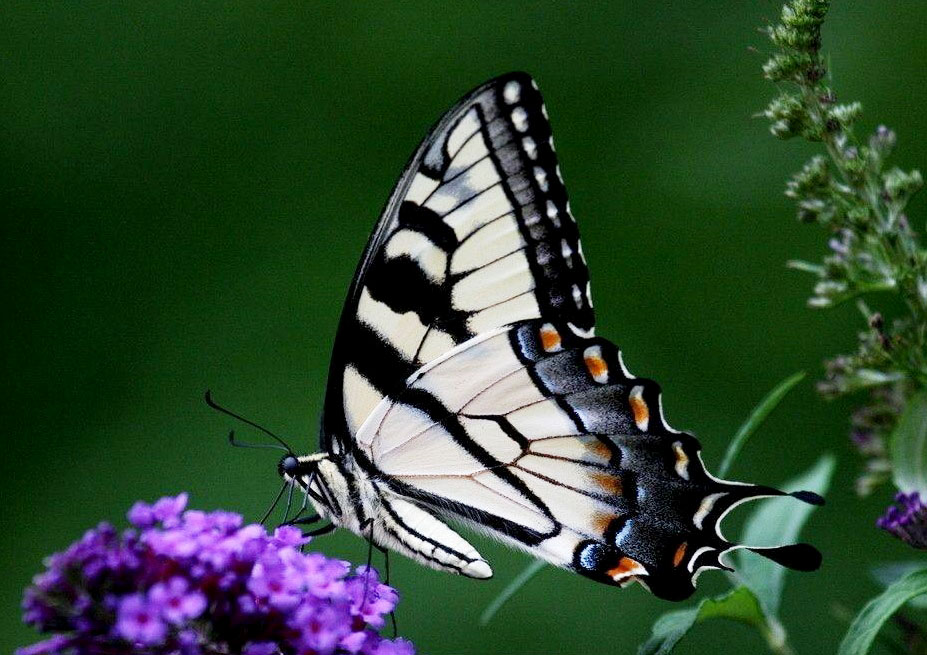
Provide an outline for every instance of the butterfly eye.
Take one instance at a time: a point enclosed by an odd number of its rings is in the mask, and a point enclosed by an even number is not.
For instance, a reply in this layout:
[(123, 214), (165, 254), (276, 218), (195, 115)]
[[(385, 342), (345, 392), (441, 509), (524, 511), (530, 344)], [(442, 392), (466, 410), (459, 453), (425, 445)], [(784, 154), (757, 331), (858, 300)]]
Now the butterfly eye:
[(281, 476), (285, 475), (290, 477), (294, 477), (300, 469), (300, 465), (298, 459), (292, 455), (287, 455), (281, 460), (278, 468)]

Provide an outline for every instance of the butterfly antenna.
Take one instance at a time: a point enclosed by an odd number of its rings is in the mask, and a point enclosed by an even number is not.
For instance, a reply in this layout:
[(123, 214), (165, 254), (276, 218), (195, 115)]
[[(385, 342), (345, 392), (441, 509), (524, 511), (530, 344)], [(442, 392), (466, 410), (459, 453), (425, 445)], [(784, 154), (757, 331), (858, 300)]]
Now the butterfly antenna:
[(287, 449), (282, 446), (275, 444), (255, 444), (241, 441), (235, 438), (235, 430), (230, 430), (228, 437), (229, 444), (235, 447), (245, 448), (266, 449), (271, 449), (289, 452)]
[(270, 506), (266, 511), (259, 522), (262, 526), (263, 525), (279, 502), (283, 494), (287, 487), (291, 483), (284, 483), (274, 500)]
[[(211, 393), (208, 389), (205, 393), (204, 399), (208, 406), (217, 411), (221, 412), (257, 429), (269, 436), (279, 443), (288, 453), (294, 453), (293, 449), (281, 438), (266, 428), (231, 411), (221, 406), (214, 401), (211, 396)], [(234, 446), (243, 443), (233, 441), (233, 434), (230, 434), (229, 440)]]

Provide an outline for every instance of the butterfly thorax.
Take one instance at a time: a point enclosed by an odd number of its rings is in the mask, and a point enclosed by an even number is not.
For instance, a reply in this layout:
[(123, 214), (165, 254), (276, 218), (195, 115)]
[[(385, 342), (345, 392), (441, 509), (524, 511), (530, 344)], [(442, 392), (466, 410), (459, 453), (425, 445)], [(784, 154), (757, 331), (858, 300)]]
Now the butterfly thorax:
[(361, 528), (369, 518), (377, 513), (377, 495), (373, 490), (366, 475), (358, 471), (351, 458), (327, 453), (317, 453), (298, 457), (292, 455), (284, 458), (279, 467), (280, 474), (286, 482), (302, 489), (320, 518), (361, 535)]

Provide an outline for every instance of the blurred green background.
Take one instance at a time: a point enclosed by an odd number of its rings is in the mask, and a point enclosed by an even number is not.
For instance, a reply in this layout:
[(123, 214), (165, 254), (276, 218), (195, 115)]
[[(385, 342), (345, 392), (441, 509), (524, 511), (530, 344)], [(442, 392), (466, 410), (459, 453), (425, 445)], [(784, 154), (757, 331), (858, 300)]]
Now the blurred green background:
[[(330, 347), (344, 295), (368, 233), (407, 157), (433, 121), (470, 87), (504, 71), (523, 68), (536, 76), (545, 95), (592, 275), (600, 333), (620, 343), (631, 370), (662, 382), (666, 414), (673, 424), (700, 436), (707, 464), (717, 466), (729, 437), (761, 396), (786, 375), (804, 368), (814, 380), (825, 357), (853, 347), (861, 321), (852, 307), (822, 313), (804, 308), (811, 280), (783, 268), (787, 258), (819, 258), (826, 238), (818, 228), (799, 225), (781, 188), (813, 149), (769, 137), (765, 121), (752, 117), (775, 91), (758, 73), (767, 45), (755, 29), (779, 12), (777, 2), (713, 2), (491, 3), (108, 3), (6, 2), (0, 31), (3, 89), (0, 138), (3, 286), (3, 415), (0, 652), (30, 642), (34, 634), (19, 624), (19, 596), (45, 554), (60, 549), (101, 518), (120, 521), (133, 500), (190, 490), (194, 507), (227, 507), (257, 519), (277, 489), (275, 454), (229, 449), (223, 440), (231, 422), (204, 407), (202, 391), (314, 450)], [(633, 653), (655, 617), (671, 607), (637, 588), (621, 591), (546, 569), (484, 629), (475, 623), (481, 610), (526, 563), (526, 557), (476, 538), (497, 573), (489, 583), (455, 578), (394, 558), (393, 580), (404, 596), (398, 614), (400, 631), (426, 653)], [(742, 453), (732, 475), (776, 484), (808, 467), (826, 450), (838, 455), (838, 472), (827, 506), (814, 514), (804, 535), (826, 554), (819, 574), (791, 574), (782, 611), (798, 653), (832, 652), (846, 625), (833, 614), (836, 604), (855, 612), (878, 588), (866, 573), (871, 562), (908, 557), (907, 549), (872, 526), (891, 492), (859, 502), (851, 491), (859, 463), (846, 439), (849, 403), (825, 404), (805, 381)], [(927, 84), (927, 5), (919, 1), (835, 2), (825, 33), (838, 95), (864, 102), (868, 129), (883, 121), (899, 132), (899, 166), (927, 166)], [(678, 652), (763, 652), (761, 639), (743, 625), (715, 622), (699, 627)], [(315, 542), (325, 552), (361, 562), (367, 546), (352, 535), (340, 534)], [(706, 575), (698, 594), (722, 590), (721, 575)], [(924, 196), (910, 206), (916, 228), (923, 228)]]

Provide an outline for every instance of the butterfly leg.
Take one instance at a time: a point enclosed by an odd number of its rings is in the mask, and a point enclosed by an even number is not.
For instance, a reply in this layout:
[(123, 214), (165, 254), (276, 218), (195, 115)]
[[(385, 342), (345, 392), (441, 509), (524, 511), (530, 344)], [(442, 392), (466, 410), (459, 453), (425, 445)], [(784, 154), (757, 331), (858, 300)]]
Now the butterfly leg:
[[(380, 549), (384, 556), (385, 578), (385, 584), (390, 585), (390, 567), (389, 550), (381, 547)], [(398, 634), (397, 620), (395, 614), (395, 608), (389, 612), (392, 626), (392, 636), (395, 640)]]
[[(374, 547), (384, 555), (384, 565), (385, 573), (384, 584), (389, 585), (390, 579), (389, 550), (386, 548), (375, 543), (373, 539), (373, 518), (368, 518), (362, 523), (361, 527), (362, 531), (366, 529), (368, 533), (367, 537), (368, 541), (367, 571), (370, 571), (372, 564), (372, 554)], [(398, 634), (398, 629), (395, 615), (395, 611), (391, 611), (390, 616), (394, 639)], [(365, 579), (365, 583), (363, 597), (365, 603), (366, 601), (367, 591), (369, 580), (369, 574)]]
[(321, 516), (317, 514), (313, 514), (308, 516), (302, 517), (296, 517), (286, 522), (280, 525), (309, 525), (313, 524), (321, 520)]
[(338, 526), (333, 523), (328, 524), (320, 527), (303, 533), (303, 537), (315, 537), (325, 535), (330, 533), (336, 530)]
[(362, 605), (366, 600), (369, 578), (369, 572), (371, 568), (372, 560), (372, 553), (374, 544), (373, 539), (373, 518), (367, 518), (361, 525), (361, 531), (367, 530), (368, 551), (367, 556), (365, 579)]

